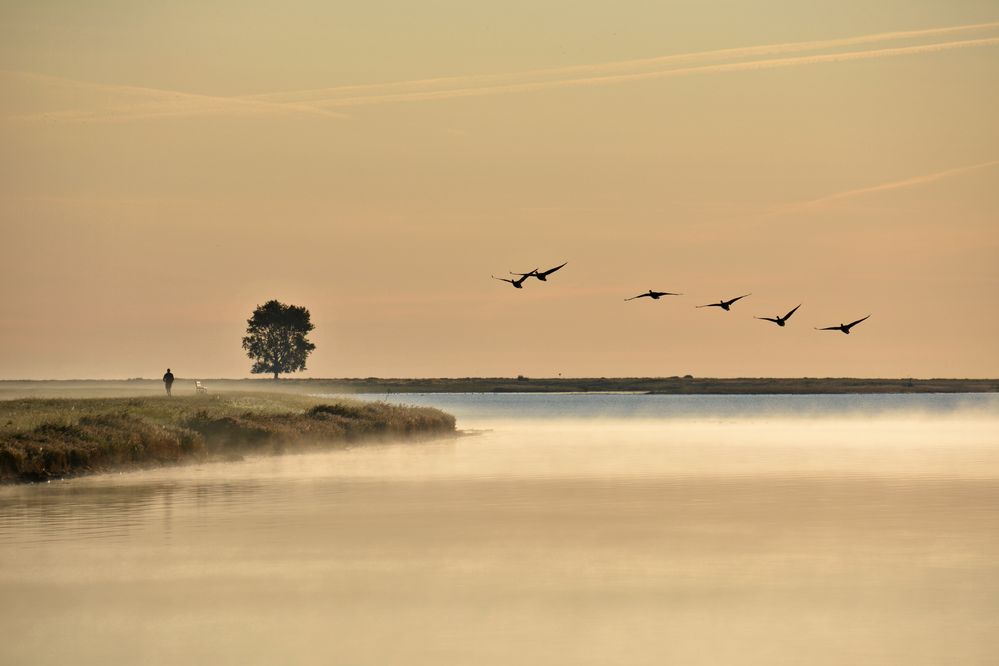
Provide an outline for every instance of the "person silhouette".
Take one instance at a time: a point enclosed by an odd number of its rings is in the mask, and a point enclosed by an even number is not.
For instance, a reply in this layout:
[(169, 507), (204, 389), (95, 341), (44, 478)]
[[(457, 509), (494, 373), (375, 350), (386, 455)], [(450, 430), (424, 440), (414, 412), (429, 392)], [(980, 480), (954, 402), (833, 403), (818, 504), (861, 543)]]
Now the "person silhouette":
[(165, 385), (166, 392), (168, 396), (172, 396), (171, 391), (172, 384), (174, 380), (174, 376), (168, 367), (167, 370), (163, 377), (163, 381)]

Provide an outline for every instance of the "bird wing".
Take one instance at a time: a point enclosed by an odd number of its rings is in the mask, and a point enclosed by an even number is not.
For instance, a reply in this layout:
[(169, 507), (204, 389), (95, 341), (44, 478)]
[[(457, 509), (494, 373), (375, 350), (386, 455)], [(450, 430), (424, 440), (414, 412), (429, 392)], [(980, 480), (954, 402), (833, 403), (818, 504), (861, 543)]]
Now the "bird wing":
[(646, 297), (647, 297), (651, 294), (647, 293), (643, 293), (634, 297), (623, 299), (626, 301), (634, 300), (639, 298)]
[(841, 330), (839, 326), (831, 326), (833, 327), (816, 328), (815, 330)]
[(775, 323), (779, 323), (778, 319), (777, 318), (763, 317), (754, 317), (758, 319), (769, 321)]
[(535, 274), (535, 270), (527, 273), (522, 273), (510, 271), (509, 273), (513, 275), (522, 276), (527, 277)]
[(660, 296), (669, 295), (682, 295), (682, 294), (670, 292), (655, 292), (656, 294)]
[(850, 328), (862, 322), (871, 316), (870, 314), (865, 317), (857, 320), (851, 323), (846, 325), (846, 328)]
[(786, 315), (782, 318), (786, 320), (788, 319), (795, 313), (797, 309), (801, 307), (801, 304), (800, 304), (786, 314)]
[(495, 276), (491, 276), (492, 278), (497, 280), (509, 282), (512, 284), (514, 281), (514, 280), (503, 278), (499, 278)]
[(555, 272), (565, 266), (569, 262), (564, 262), (563, 264), (547, 270), (541, 273), (541, 274), (546, 276), (550, 274)]
[(713, 303), (709, 304), (694, 306), (698, 308), (709, 307), (721, 307), (721, 304), (717, 303)]
[(733, 304), (733, 303), (746, 297), (752, 294), (747, 294), (732, 299), (726, 302), (729, 305)]

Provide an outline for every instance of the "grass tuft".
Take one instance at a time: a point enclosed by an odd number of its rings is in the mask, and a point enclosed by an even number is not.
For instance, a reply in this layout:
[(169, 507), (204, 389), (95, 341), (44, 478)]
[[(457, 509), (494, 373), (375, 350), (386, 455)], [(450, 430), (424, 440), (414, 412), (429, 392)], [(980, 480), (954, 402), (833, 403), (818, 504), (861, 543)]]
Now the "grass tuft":
[(0, 483), (38, 481), (123, 468), (209, 459), (235, 459), (246, 453), (272, 454), (296, 449), (347, 445), (365, 439), (389, 439), (454, 433), (455, 418), (436, 409), (361, 402), (350, 400), (318, 404), (311, 397), (259, 394), (226, 394), (210, 396), (100, 399), (33, 399), (0, 401)]

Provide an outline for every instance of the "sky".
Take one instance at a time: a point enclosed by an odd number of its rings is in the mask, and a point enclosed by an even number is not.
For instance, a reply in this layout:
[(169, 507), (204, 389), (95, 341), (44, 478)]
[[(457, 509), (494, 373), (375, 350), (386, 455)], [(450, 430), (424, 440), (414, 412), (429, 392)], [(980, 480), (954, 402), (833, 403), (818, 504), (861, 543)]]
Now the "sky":
[[(158, 377), (170, 366), (179, 378), (250, 377), (240, 341), (253, 308), (271, 299), (308, 307), (316, 327), (305, 377), (624, 376), (999, 377), (999, 9), (994, 2), (762, 0), (758, 2), (522, 1), (329, 2), (0, 0), (0, 379)], [(490, 278), (569, 263), (545, 283), (530, 279), (521, 291)], [(869, 315), (850, 335), (813, 330)], [(781, 314), (803, 304), (784, 329), (753, 318)], [(623, 301), (648, 289), (681, 292), (683, 296)], [(698, 305), (749, 293), (728, 312)]]

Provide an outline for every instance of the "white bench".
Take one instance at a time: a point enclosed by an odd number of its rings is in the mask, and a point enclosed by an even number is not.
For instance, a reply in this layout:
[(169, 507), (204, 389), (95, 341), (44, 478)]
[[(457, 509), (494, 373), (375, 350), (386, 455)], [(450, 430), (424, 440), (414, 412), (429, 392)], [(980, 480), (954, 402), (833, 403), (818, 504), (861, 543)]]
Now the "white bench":
[(196, 381), (196, 393), (207, 393), (207, 389), (200, 381)]

